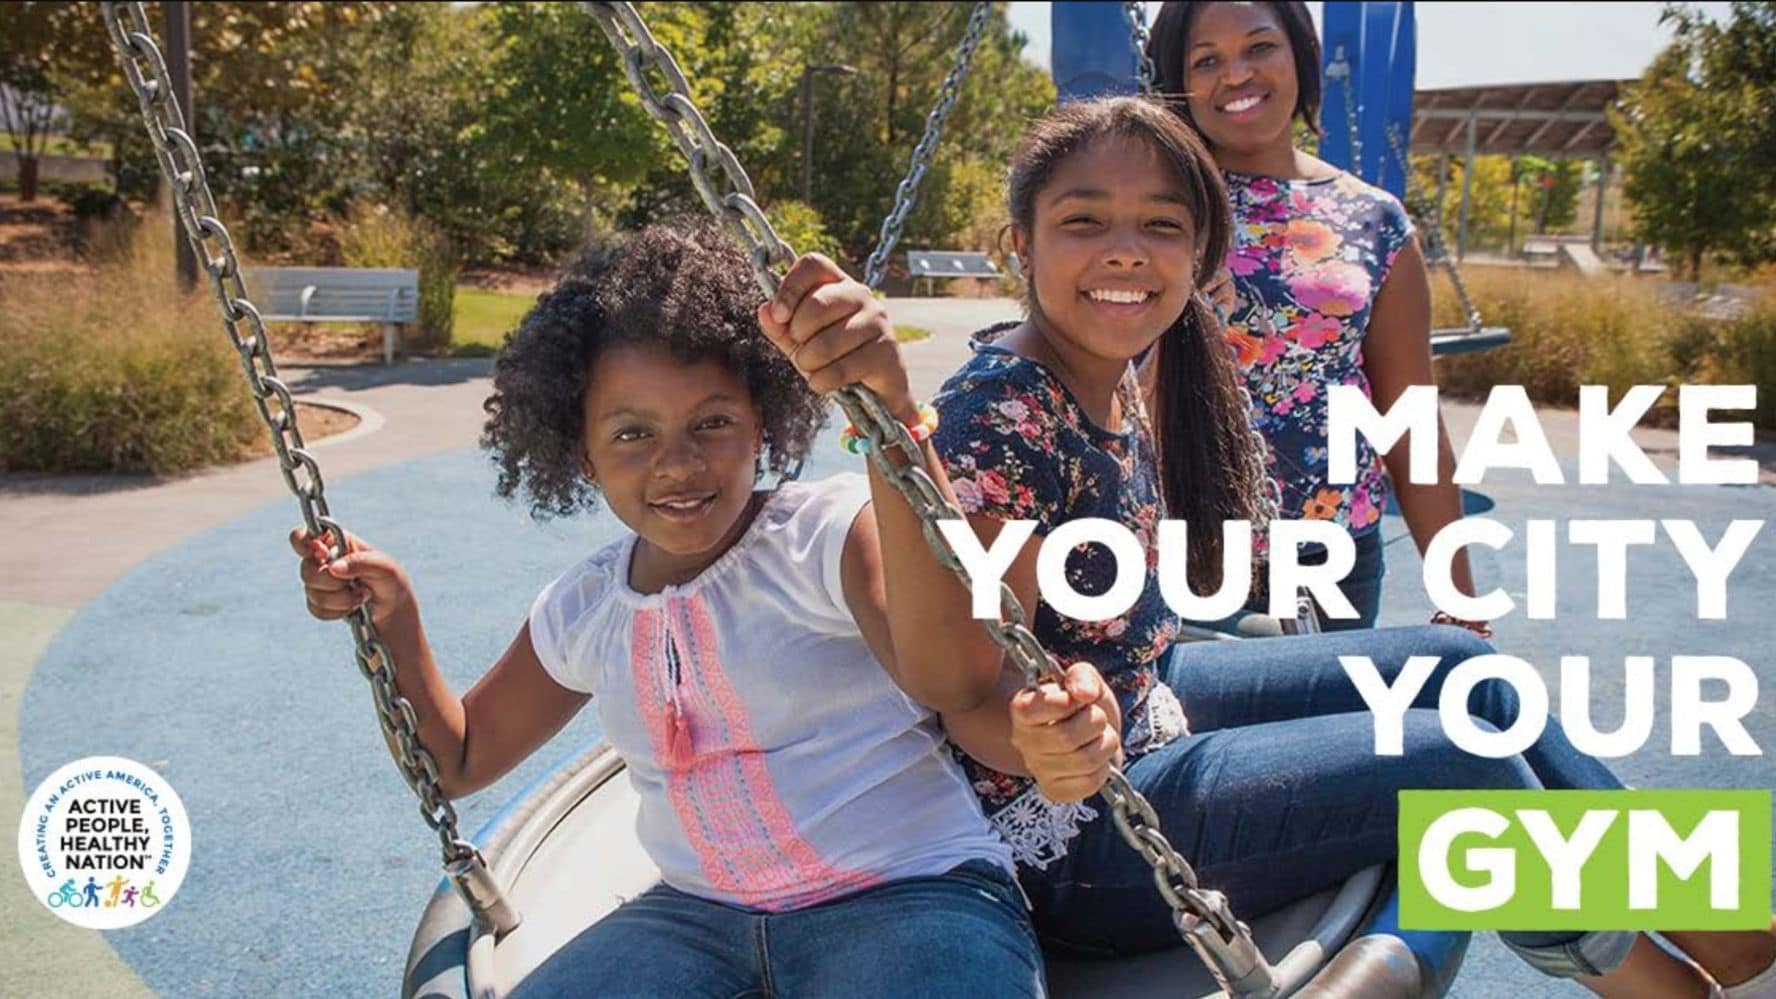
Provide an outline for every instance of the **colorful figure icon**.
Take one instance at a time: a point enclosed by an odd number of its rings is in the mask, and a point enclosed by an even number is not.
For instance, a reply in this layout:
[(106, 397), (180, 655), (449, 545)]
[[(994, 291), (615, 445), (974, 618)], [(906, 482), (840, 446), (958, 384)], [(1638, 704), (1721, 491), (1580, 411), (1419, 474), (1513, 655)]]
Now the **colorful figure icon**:
[(109, 896), (104, 903), (105, 907), (116, 907), (119, 898), (123, 888), (127, 882), (123, 876), (120, 874), (115, 876), (113, 880), (104, 886), (109, 889)]
[(155, 882), (150, 880), (141, 892), (140, 899), (143, 907), (154, 907), (159, 905), (161, 900), (156, 895), (154, 891)]
[(65, 905), (71, 907), (78, 907), (82, 905), (82, 897), (74, 879), (70, 878), (66, 881), (53, 893), (46, 897), (47, 903), (52, 909)]
[(94, 877), (90, 876), (84, 890), (85, 899), (84, 904), (87, 906), (95, 906), (99, 905), (99, 886)]
[(123, 891), (121, 900), (123, 904), (133, 908), (138, 894), (138, 890), (135, 886), (130, 885)]

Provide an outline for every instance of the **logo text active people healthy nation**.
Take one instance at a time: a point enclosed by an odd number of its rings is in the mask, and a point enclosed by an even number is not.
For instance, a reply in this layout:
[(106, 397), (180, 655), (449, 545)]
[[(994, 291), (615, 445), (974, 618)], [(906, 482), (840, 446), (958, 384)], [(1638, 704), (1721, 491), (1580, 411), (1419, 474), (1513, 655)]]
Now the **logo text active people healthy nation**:
[(1404, 928), (1432, 930), (1704, 930), (1765, 929), (1771, 924), (1772, 794), (1762, 790), (1466, 791), (1402, 791), (1399, 800), (1401, 923)]

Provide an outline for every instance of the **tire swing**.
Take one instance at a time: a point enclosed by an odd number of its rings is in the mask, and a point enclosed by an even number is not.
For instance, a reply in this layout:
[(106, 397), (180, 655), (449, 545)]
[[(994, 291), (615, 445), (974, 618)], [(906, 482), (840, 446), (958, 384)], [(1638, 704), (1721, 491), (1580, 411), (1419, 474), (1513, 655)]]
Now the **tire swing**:
[[(472, 840), (459, 833), (456, 811), (438, 787), (435, 761), (419, 741), (413, 709), (394, 687), (395, 666), (365, 609), (348, 617), (360, 669), (371, 684), (379, 720), (401, 773), (420, 800), (421, 815), (439, 838), (446, 876), (419, 920), (406, 963), (402, 995), (496, 997), (513, 989), (581, 931), (659, 878), (634, 833), (638, 801), (612, 750), (596, 743), (520, 792)], [(1116, 769), (1102, 791), (1123, 838), (1152, 865), (1157, 888), (1171, 908), (1185, 947), (1124, 961), (1084, 964), (1049, 962), (1056, 994), (1143, 995), (1156, 986), (1183, 995), (1359, 997), (1385, 999), (1441, 995), (1465, 945), (1466, 935), (1403, 934), (1395, 928), (1397, 909), (1380, 867), (1359, 872), (1342, 885), (1247, 925), (1234, 918), (1223, 895), (1197, 885), (1194, 869), (1162, 836), (1154, 810)], [(235, 248), (218, 215), (196, 147), (173, 98), (170, 79), (141, 3), (102, 3), (103, 19), (137, 99), (183, 230), (204, 268), (285, 478), (311, 534), (332, 534), (335, 557), (345, 530), (329, 513), (319, 466), (303, 443), (289, 389), (278, 377), (259, 312), (248, 297)], [(689, 161), (691, 177), (702, 199), (749, 252), (756, 278), (767, 297), (777, 288), (772, 268), (794, 258), (755, 203), (751, 183), (729, 149), (717, 141), (692, 101), (683, 75), (628, 3), (587, 3), (587, 7), (622, 56), (625, 72), (650, 114), (664, 122)], [(894, 471), (883, 456), (888, 448), (908, 457), (918, 450), (905, 430), (866, 389), (852, 385), (831, 395), (871, 442), (870, 457), (921, 516), (926, 536), (945, 565), (962, 572), (935, 524), (959, 516), (917, 465)], [(978, 4), (965, 41), (883, 234), (879, 257), (884, 260), (912, 199), (987, 16), (985, 3)], [(1030, 684), (1061, 675), (1057, 665), (1024, 625), (1024, 611), (1002, 587), (1002, 620), (985, 626)], [(1408, 945), (1416, 935), (1445, 941), (1441, 951)], [(669, 87), (663, 96), (649, 80), (650, 72)]]

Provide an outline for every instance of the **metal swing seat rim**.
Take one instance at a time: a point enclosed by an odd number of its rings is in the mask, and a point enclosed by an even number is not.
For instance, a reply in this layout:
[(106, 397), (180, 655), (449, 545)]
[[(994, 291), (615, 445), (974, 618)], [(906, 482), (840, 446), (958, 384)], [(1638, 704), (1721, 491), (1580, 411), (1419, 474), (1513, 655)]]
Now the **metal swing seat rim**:
[[(605, 743), (596, 740), (510, 798), (472, 839), (513, 902), (530, 917), (516, 929), (499, 936), (476, 920), (448, 877), (440, 881), (417, 923), (403, 971), (402, 996), (495, 997), (509, 992), (546, 959), (626, 898), (644, 891), (657, 877), (634, 835), (635, 798), (624, 764)], [(1395, 937), (1357, 935), (1387, 896), (1388, 868), (1371, 866), (1341, 884), (1256, 921), (1253, 934), (1282, 956), (1271, 964), (1280, 996), (1296, 991), (1341, 954), (1413, 980), (1427, 975)], [(1155, 985), (1190, 996), (1224, 996), (1189, 948), (1175, 947), (1161, 952), (1112, 962), (1050, 958), (1048, 972), (1053, 995), (1130, 996), (1149, 992)], [(583, 838), (597, 842), (598, 849), (587, 849)]]

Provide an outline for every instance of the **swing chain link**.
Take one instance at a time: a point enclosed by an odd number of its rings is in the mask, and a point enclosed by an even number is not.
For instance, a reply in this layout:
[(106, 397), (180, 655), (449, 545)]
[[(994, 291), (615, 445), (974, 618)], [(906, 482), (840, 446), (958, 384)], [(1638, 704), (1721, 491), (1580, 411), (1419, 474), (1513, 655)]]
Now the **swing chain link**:
[[(298, 502), (306, 531), (313, 537), (330, 538), (329, 554), (336, 558), (345, 554), (346, 531), (330, 516), (321, 469), (303, 441), (291, 392), (278, 375), (261, 314), (249, 297), (232, 238), (220, 218), (196, 144), (174, 97), (171, 79), (142, 3), (102, 2), (101, 14), (129, 84), (138, 99), (151, 143), (168, 184), (181, 226), (208, 277), (227, 335), (240, 357), (255, 406), (269, 431), (285, 483)], [(368, 609), (360, 606), (347, 619), (354, 640), (356, 664), (370, 684), (378, 719), (403, 777), (420, 800), (421, 815), (437, 835), (446, 866), (481, 866), (466, 876), (492, 884), (477, 849), (460, 834), (456, 810), (440, 788), (436, 760), (418, 739), (418, 718), (410, 702), (397, 691), (393, 658), (379, 639)], [(493, 885), (489, 904), (474, 908), (497, 934), (516, 926), (517, 917)]]
[(1130, 31), (1130, 45), (1134, 55), (1138, 93), (1144, 97), (1154, 97), (1157, 75), (1155, 66), (1148, 52), (1150, 34), (1145, 5), (1137, 0), (1123, 3), (1123, 14)]
[(1362, 180), (1362, 153), (1355, 90), (1357, 84), (1350, 62), (1346, 59), (1344, 47), (1340, 46), (1335, 52), (1333, 60), (1326, 67), (1325, 74), (1328, 81), (1342, 81), (1343, 99), (1346, 114), (1347, 134), (1350, 143), (1351, 173)]
[[(1448, 251), (1442, 224), (1442, 207), (1440, 200), (1434, 199), (1427, 216), (1425, 230), (1425, 240), (1430, 264), (1443, 267), (1449, 275), (1452, 285), (1472, 331), (1479, 332), (1483, 326), (1481, 314), (1467, 291), (1453, 257)], [(1389, 123), (1386, 132), (1392, 152), (1400, 167), (1404, 181), (1409, 181), (1411, 176), (1409, 156), (1396, 124)]]
[[(1223, 897), (1198, 888), (1193, 867), (1161, 836), (1157, 813), (1115, 766), (1104, 789), (1119, 834), (1153, 866), (1155, 879), (1185, 942), (1194, 948), (1214, 976), (1225, 984), (1249, 980), (1255, 974), (1268, 983), (1268, 971), (1247, 928), (1232, 917)], [(921, 447), (875, 393), (862, 385), (849, 385), (830, 394), (868, 445), (870, 460), (913, 510), (937, 561), (972, 588), (972, 580), (939, 529), (940, 521), (965, 519), (924, 470)], [(632, 72), (631, 83), (645, 66), (663, 67), (672, 92), (663, 99), (653, 88), (637, 84), (638, 95), (649, 112), (663, 121), (682, 114), (686, 128), (673, 133), (712, 138), (670, 54), (660, 47), (630, 3), (586, 2), (585, 6)], [(694, 184), (713, 214), (750, 246), (755, 279), (767, 298), (774, 297), (780, 280), (771, 265), (793, 259), (793, 253), (765, 221), (756, 233), (748, 228), (763, 221), (750, 184), (737, 164), (723, 163), (731, 185), (726, 193), (718, 193), (712, 180), (705, 175), (709, 157), (682, 143)], [(990, 637), (1031, 686), (1047, 680), (1064, 681), (1064, 672), (1026, 625), (1026, 613), (1010, 588), (1000, 583), (1001, 621), (984, 622)]]
[(938, 99), (926, 119), (924, 132), (912, 155), (909, 171), (896, 188), (894, 206), (881, 225), (877, 245), (865, 264), (864, 284), (873, 290), (878, 289), (885, 276), (891, 253), (898, 242), (905, 222), (916, 202), (918, 190), (935, 155), (946, 119), (961, 94), (973, 57), (992, 14), (992, 3), (983, 0), (974, 5), (962, 40), (957, 49), (952, 67), (940, 89)]
[[(672, 54), (658, 43), (631, 3), (584, 2), (581, 6), (592, 16), (619, 56), (619, 61), (644, 110), (662, 123), (690, 165), (689, 176), (702, 201), (738, 242), (750, 260), (760, 288), (767, 298), (774, 296), (778, 281), (771, 268), (793, 262), (793, 250), (780, 238), (757, 202), (752, 183), (730, 148), (718, 140), (692, 99), (689, 83)], [(667, 90), (663, 95), (649, 73), (656, 73)], [(722, 174), (721, 185), (711, 174), (712, 166)]]

